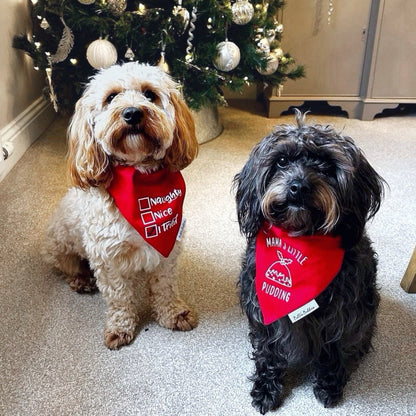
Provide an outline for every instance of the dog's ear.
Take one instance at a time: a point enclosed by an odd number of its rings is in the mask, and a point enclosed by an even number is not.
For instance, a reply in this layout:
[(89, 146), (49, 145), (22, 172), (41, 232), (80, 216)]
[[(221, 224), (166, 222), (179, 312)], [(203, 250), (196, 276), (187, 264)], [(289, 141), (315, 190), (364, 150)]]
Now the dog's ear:
[(195, 158), (198, 152), (198, 144), (195, 132), (195, 124), (191, 112), (177, 90), (173, 90), (171, 93), (171, 101), (175, 111), (175, 126), (173, 142), (170, 148), (167, 150), (165, 158), (165, 165), (172, 170), (181, 170), (190, 164)]
[(75, 111), (70, 123), (67, 134), (68, 140), (68, 172), (70, 181), (73, 185), (82, 189), (88, 189), (89, 187), (106, 186), (111, 179), (108, 167), (109, 163), (108, 157), (96, 141), (94, 135), (94, 129), (92, 117), (93, 105), (88, 102), (88, 89), (76, 104)]
[(252, 151), (248, 160), (240, 173), (234, 177), (233, 186), (236, 190), (237, 212), (240, 230), (247, 238), (252, 238), (256, 236), (264, 220), (264, 218), (261, 207), (261, 201), (266, 188), (265, 179), (265, 173), (266, 167), (262, 166), (261, 149), (259, 143)]
[(354, 168), (350, 180), (350, 184), (346, 190), (348, 203), (346, 204), (349, 210), (344, 213), (344, 217), (341, 221), (339, 230), (342, 237), (344, 247), (349, 248), (355, 245), (362, 237), (367, 221), (373, 217), (379, 210), (384, 193), (385, 183), (383, 179), (374, 169), (360, 150), (355, 147), (353, 156), (354, 164)]

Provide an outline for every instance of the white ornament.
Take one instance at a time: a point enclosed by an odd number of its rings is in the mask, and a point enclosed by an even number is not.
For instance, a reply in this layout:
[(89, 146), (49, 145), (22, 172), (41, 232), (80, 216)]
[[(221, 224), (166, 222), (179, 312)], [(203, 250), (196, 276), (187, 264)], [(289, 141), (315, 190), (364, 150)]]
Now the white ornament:
[(49, 28), (50, 26), (46, 18), (43, 18), (40, 24), (40, 27), (45, 30)]
[(258, 42), (257, 44), (258, 48), (259, 51), (262, 52), (267, 55), (268, 54), (270, 53), (270, 44), (267, 38), (261, 38)]
[(277, 48), (272, 51), (278, 58), (284, 57), (283, 56), (284, 54), (282, 49), (281, 48)]
[(266, 32), (266, 36), (268, 41), (270, 42), (268, 43), (272, 43), (274, 41), (276, 34), (276, 33), (275, 29), (268, 29)]
[(237, 0), (232, 6), (231, 11), (232, 9), (232, 18), (233, 22), (239, 25), (244, 25), (251, 21), (254, 15), (254, 8), (252, 4), (247, 0)]
[(165, 53), (163, 52), (161, 52), (161, 57), (157, 65), (158, 66), (164, 71), (164, 72), (169, 73), (169, 67), (165, 59)]
[(223, 42), (220, 42), (217, 46), (217, 50), (218, 54), (214, 61), (214, 65), (217, 69), (225, 72), (229, 72), (237, 67), (240, 61), (240, 50), (236, 44), (227, 40)]
[(130, 61), (134, 60), (135, 56), (135, 55), (132, 49), (130, 48), (132, 47), (128, 47), (126, 51), (124, 56), (125, 58), (130, 60)]
[(78, 2), (85, 5), (89, 5), (95, 2), (95, 0), (78, 0)]
[(101, 38), (94, 41), (89, 45), (87, 49), (86, 54), (87, 59), (91, 66), (97, 69), (106, 68), (116, 63), (117, 59), (117, 51), (115, 47), (112, 43), (107, 40)]
[(257, 70), (261, 75), (270, 75), (274, 73), (277, 69), (279, 65), (279, 59), (277, 55), (272, 52), (267, 58), (267, 64), (265, 69), (264, 70), (259, 67), (258, 66)]

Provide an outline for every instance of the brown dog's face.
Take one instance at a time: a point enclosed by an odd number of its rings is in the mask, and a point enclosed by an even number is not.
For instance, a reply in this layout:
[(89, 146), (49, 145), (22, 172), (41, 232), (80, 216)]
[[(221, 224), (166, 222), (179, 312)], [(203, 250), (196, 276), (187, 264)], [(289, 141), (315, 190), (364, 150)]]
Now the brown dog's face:
[(197, 144), (193, 119), (186, 105), (180, 96), (177, 86), (170, 76), (157, 67), (139, 64), (135, 62), (113, 66), (98, 73), (91, 81), (77, 105), (68, 133), (70, 149), (69, 162), (71, 176), (75, 185), (84, 188), (108, 183), (108, 174), (113, 163), (121, 163), (135, 166), (143, 170), (152, 170), (164, 166), (175, 170), (182, 169), (193, 160), (197, 152)]
[(146, 161), (159, 160), (165, 156), (167, 150), (172, 144), (175, 125), (175, 111), (170, 96), (173, 86), (169, 79), (165, 79), (164, 74), (158, 72), (157, 77), (151, 71), (145, 76), (139, 77), (126, 71), (123, 77), (114, 78), (112, 73), (107, 73), (99, 80), (104, 83), (99, 91), (94, 92), (95, 113), (94, 118), (94, 134), (97, 141), (102, 147), (105, 153), (128, 163), (137, 165)]

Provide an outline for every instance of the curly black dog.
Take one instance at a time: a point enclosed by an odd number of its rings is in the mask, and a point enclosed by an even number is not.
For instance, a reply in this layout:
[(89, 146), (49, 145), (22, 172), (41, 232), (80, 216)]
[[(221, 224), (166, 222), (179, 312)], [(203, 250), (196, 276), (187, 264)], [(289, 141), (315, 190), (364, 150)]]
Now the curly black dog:
[[(331, 126), (307, 125), (304, 116), (297, 110), (296, 117), (297, 125), (281, 125), (254, 147), (245, 166), (234, 180), (240, 230), (248, 239), (239, 279), (241, 304), (248, 318), (256, 372), (251, 379), (254, 383), (252, 390), (253, 406), (263, 414), (280, 406), (282, 402), (285, 375), (289, 367), (310, 366), (313, 372), (314, 395), (326, 407), (332, 407), (341, 400), (344, 386), (363, 355), (369, 351), (376, 324), (376, 313), (379, 303), (379, 296), (376, 284), (377, 256), (365, 231), (365, 224), (379, 209), (384, 192), (385, 182), (374, 170), (351, 138), (337, 134)], [(288, 318), (291, 302), (296, 307), (310, 301), (315, 305)], [(264, 254), (264, 250), (271, 250), (271, 259)], [(309, 263), (316, 271), (308, 271)]]

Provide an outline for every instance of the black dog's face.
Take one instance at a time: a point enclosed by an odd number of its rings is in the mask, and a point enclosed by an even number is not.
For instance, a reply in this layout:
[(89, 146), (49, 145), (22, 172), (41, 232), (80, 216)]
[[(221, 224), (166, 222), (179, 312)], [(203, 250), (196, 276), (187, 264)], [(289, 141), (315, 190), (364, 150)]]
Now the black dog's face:
[(361, 236), (366, 222), (379, 208), (383, 187), (383, 181), (369, 164), (359, 149), (350, 138), (339, 135), (330, 127), (304, 125), (302, 116), (297, 115), (298, 126), (283, 125), (278, 127), (272, 134), (264, 138), (253, 150), (248, 161), (240, 174), (236, 176), (238, 214), (241, 231), (249, 237), (256, 235), (261, 224), (266, 220), (289, 231), (293, 235), (307, 235), (317, 233), (332, 233), (342, 235), (345, 246), (352, 246)]
[(336, 225), (340, 215), (343, 196), (348, 186), (348, 178), (353, 170), (352, 161), (341, 147), (341, 144), (334, 141), (325, 144), (325, 139), (321, 137), (295, 137), (277, 138), (273, 136), (269, 138), (271, 146), (269, 155), (271, 164), (267, 167), (268, 174), (264, 179), (265, 190), (261, 200), (261, 209), (265, 218), (272, 223), (286, 229), (294, 235), (312, 234), (318, 232), (331, 232)]

